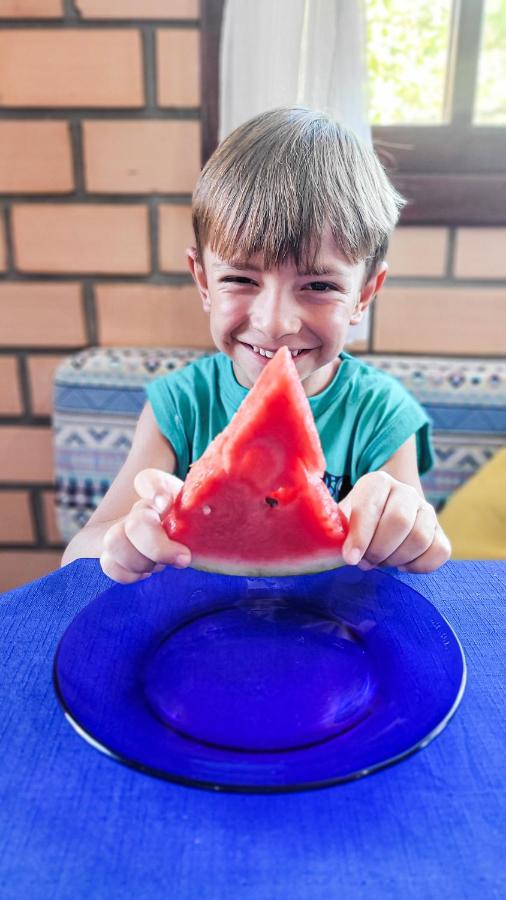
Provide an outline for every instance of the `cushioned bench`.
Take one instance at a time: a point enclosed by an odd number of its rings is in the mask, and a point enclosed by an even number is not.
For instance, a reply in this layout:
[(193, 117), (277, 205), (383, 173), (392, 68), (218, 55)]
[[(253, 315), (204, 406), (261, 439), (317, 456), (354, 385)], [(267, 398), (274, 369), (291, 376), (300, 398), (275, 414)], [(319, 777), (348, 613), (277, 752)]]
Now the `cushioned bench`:
[[(210, 352), (189, 348), (130, 348), (91, 348), (66, 358), (56, 370), (54, 389), (54, 437), (57, 516), (62, 539), (67, 542), (85, 523), (102, 498), (128, 454), (138, 416), (145, 401), (144, 386), (148, 381)], [(496, 453), (506, 440), (506, 362), (491, 359), (364, 355), (360, 353), (361, 358), (397, 377), (425, 408), (433, 424), (436, 465), (423, 479), (425, 492), (431, 502), (440, 510), (448, 496)]]

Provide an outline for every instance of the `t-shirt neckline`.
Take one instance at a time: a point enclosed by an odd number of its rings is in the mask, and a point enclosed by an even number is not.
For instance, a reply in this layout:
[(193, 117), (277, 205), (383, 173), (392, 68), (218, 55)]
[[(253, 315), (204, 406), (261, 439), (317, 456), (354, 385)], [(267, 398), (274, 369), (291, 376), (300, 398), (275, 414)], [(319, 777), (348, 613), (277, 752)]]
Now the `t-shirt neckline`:
[[(346, 380), (342, 372), (347, 368), (347, 364), (354, 359), (351, 354), (342, 351), (338, 355), (341, 361), (330, 383), (319, 393), (308, 398), (310, 406), (314, 413), (322, 413), (330, 403), (334, 401), (346, 386)], [(235, 375), (231, 358), (221, 352), (222, 362), (222, 367), (224, 378), (222, 386), (224, 396), (237, 409), (250, 390), (239, 383)]]

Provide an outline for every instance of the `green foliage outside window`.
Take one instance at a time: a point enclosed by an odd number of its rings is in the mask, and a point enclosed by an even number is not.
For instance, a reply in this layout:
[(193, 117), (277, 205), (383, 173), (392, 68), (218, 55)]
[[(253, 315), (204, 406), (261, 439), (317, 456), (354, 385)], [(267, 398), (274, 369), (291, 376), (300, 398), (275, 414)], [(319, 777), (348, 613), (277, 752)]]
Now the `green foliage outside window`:
[(475, 120), (476, 124), (499, 125), (506, 125), (506, 0), (487, 0), (485, 11), (485, 16), (482, 39), (482, 51), (480, 57), (477, 98)]
[[(434, 125), (444, 123), (444, 104), (452, 7), (452, 0), (364, 0), (367, 35), (367, 50), (369, 117), (372, 124), (421, 124)], [(505, 84), (506, 80), (506, 0), (487, 0), (486, 5), (478, 83), (476, 123), (484, 124), (506, 124)]]

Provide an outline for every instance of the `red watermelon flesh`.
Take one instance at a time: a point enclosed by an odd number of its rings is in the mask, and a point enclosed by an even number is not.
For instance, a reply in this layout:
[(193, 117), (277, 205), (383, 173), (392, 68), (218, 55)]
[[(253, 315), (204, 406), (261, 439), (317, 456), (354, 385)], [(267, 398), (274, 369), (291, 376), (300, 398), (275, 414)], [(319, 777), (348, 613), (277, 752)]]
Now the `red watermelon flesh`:
[(163, 523), (169, 537), (189, 547), (192, 553), (192, 567), (209, 571), (250, 576), (284, 575), (322, 571), (342, 564), (341, 548), (347, 533), (348, 523), (322, 481), (325, 461), (311, 410), (289, 350), (283, 346), (265, 367), (228, 426), (214, 439), (200, 459), (192, 465), (182, 488)]

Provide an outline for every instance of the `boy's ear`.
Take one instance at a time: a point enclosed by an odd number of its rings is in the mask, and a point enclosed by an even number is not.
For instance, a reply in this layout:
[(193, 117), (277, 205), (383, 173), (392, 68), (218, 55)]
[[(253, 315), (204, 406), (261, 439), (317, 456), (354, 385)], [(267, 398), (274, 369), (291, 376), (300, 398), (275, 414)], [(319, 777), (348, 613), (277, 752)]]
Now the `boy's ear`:
[(206, 274), (203, 264), (198, 260), (196, 247), (189, 247), (186, 251), (188, 267), (193, 277), (199, 291), (205, 313), (210, 311), (210, 300)]
[(376, 296), (379, 292), (385, 280), (388, 270), (388, 264), (384, 260), (371, 276), (370, 276), (361, 289), (356, 308), (350, 320), (350, 324), (355, 325), (361, 320), (365, 312)]

